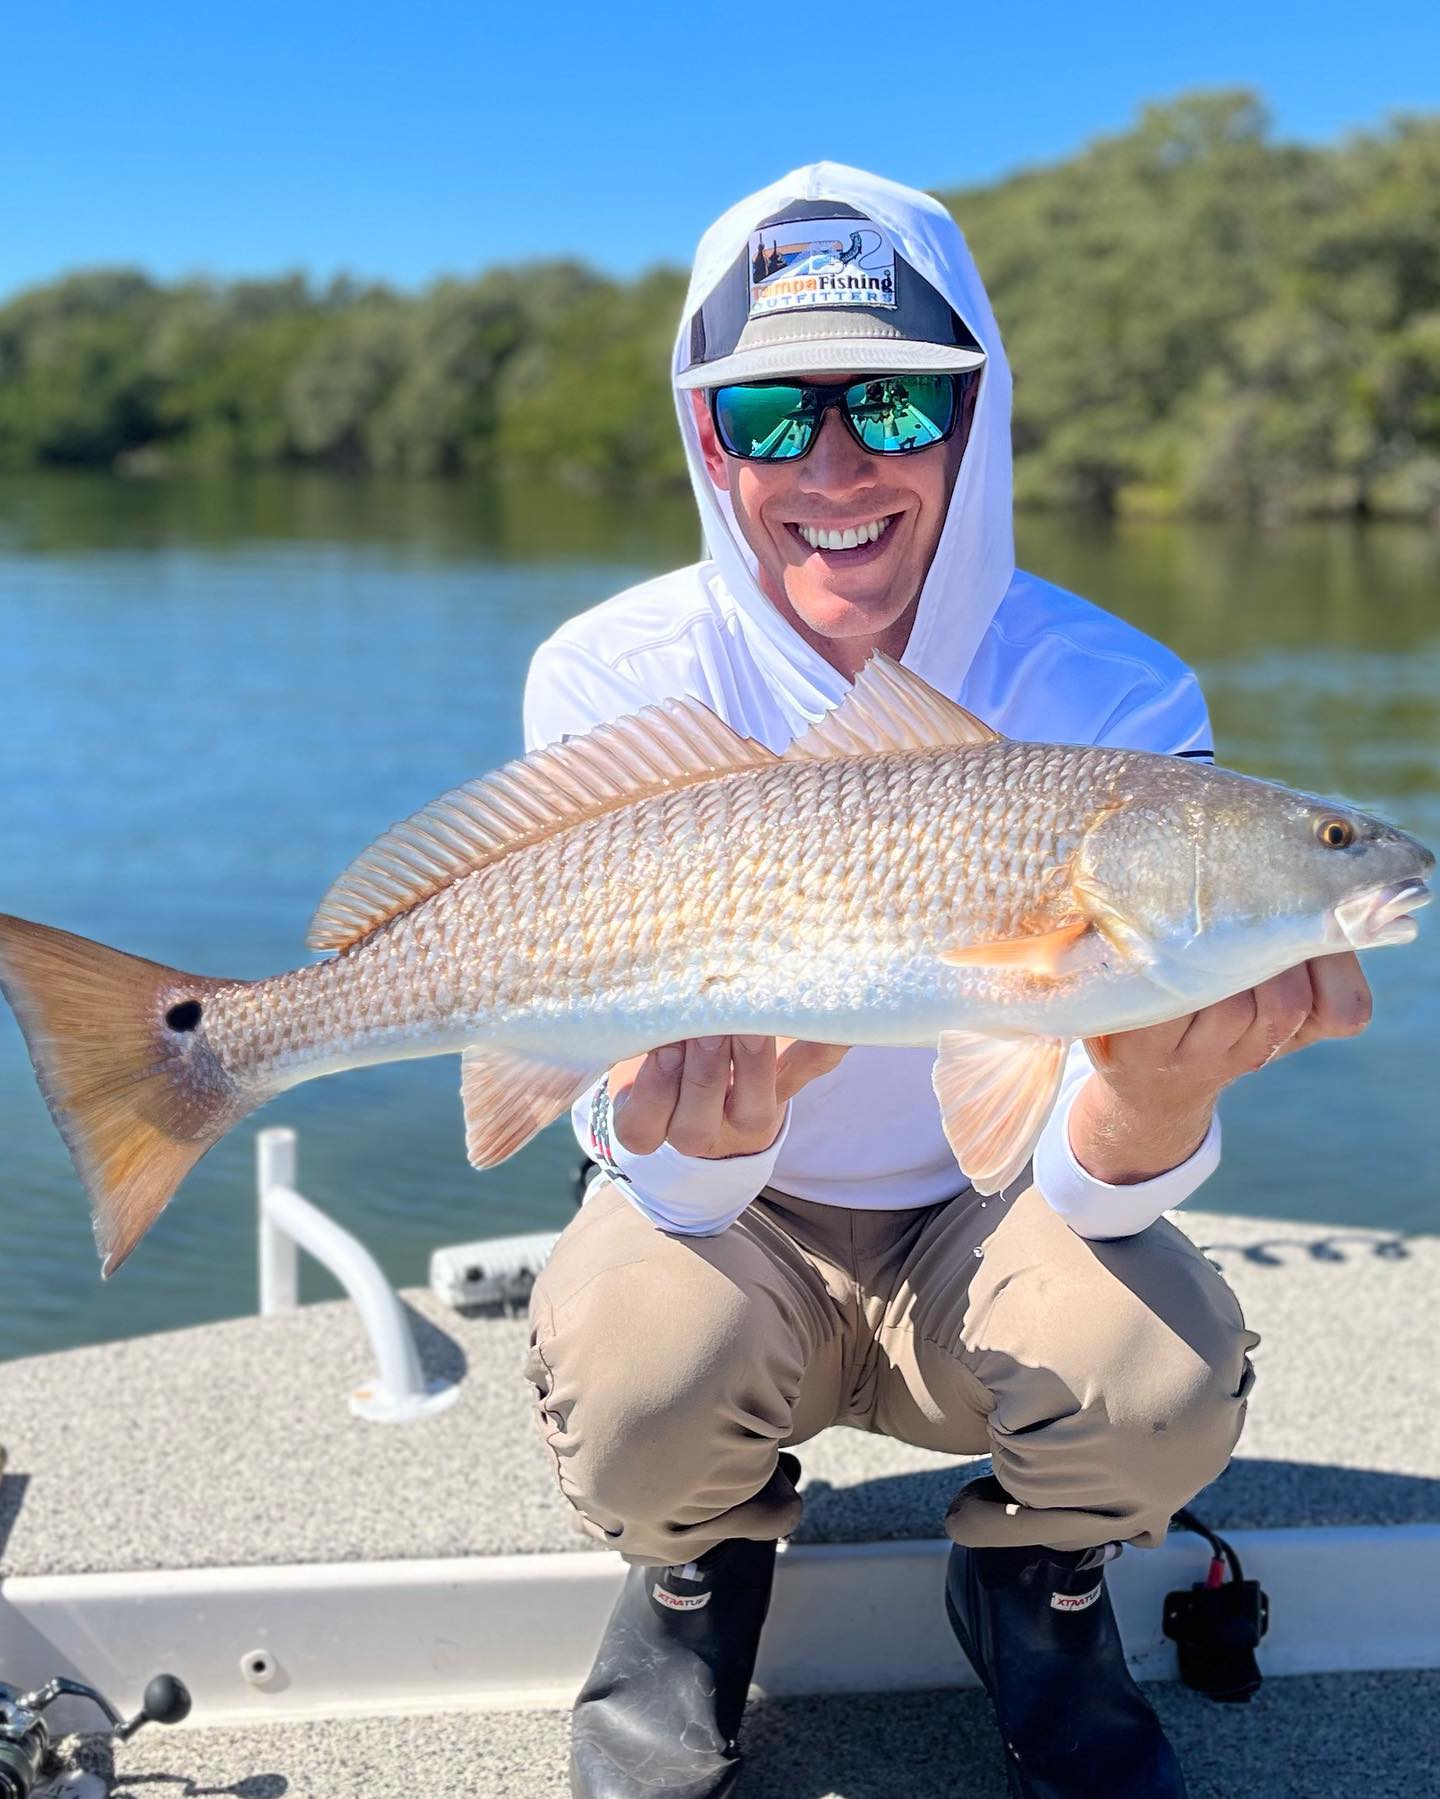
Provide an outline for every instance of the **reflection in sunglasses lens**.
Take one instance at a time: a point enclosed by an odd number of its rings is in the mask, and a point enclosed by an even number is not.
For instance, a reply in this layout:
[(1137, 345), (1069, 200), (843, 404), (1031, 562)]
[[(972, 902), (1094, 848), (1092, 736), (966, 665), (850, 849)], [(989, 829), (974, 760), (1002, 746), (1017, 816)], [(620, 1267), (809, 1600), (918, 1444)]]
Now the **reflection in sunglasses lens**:
[(732, 453), (754, 459), (773, 460), (793, 459), (807, 449), (814, 429), (814, 404), (802, 387), (781, 385), (761, 388), (725, 387), (716, 394), (716, 414), (723, 442)]
[(893, 453), (927, 447), (943, 438), (951, 427), (954, 407), (954, 383), (943, 375), (913, 375), (900, 378), (858, 384), (847, 391), (846, 404), (863, 444), (873, 451)]

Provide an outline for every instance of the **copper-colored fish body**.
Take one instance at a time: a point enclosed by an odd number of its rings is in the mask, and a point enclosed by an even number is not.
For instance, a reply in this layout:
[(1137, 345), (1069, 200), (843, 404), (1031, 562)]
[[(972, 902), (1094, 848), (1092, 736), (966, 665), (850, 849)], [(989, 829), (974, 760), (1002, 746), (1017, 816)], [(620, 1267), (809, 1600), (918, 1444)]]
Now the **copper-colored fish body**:
[(1323, 950), (1404, 940), (1434, 858), (1411, 838), (1354, 809), (1178, 759), (1123, 749), (1005, 741), (897, 665), (876, 657), (845, 702), (781, 757), (736, 735), (697, 702), (669, 702), (466, 784), (386, 833), (336, 882), (317, 915), (311, 942), (336, 951), (326, 961), (253, 983), (189, 977), (35, 926), (0, 919), (0, 981), (21, 1019), (41, 1083), (92, 1197), (107, 1274), (120, 1264), (203, 1148), (270, 1096), (301, 1081), (365, 1063), (460, 1051), (470, 1159), (485, 1166), (511, 1154), (619, 1058), (692, 1036), (749, 1031), (876, 1046), (939, 1045), (935, 1086), (956, 1158), (982, 1193), (1017, 1175), (1051, 1107), (1068, 1042), (1183, 1015)]

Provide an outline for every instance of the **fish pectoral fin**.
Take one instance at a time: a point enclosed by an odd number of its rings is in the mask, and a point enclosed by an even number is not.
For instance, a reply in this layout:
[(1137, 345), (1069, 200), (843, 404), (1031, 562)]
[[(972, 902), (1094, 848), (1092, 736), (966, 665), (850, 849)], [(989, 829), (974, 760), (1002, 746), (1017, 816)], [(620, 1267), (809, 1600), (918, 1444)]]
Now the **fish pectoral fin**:
[(489, 1168), (517, 1152), (541, 1130), (565, 1113), (583, 1092), (598, 1079), (602, 1070), (552, 1062), (503, 1048), (473, 1045), (462, 1053), (461, 1093), (465, 1117), (467, 1159), (477, 1168)]
[(1111, 902), (1101, 887), (1087, 876), (1078, 875), (1072, 879), (1072, 890), (1078, 903), (1108, 947), (1107, 962), (1115, 967), (1141, 973), (1151, 985), (1182, 1000), (1194, 998), (1180, 970), (1174, 966), (1172, 958)]
[(1001, 1190), (1025, 1167), (1056, 1099), (1069, 1046), (1063, 1039), (1034, 1037), (1007, 1039), (960, 1031), (941, 1032), (932, 1081), (941, 1110), (944, 1132), (960, 1166), (978, 1193), (989, 1195)]
[(1048, 932), (988, 943), (957, 945), (940, 950), (940, 960), (952, 966), (1016, 968), (1032, 974), (1056, 978), (1073, 971), (1084, 959), (1083, 945), (1093, 932), (1089, 919), (1080, 917)]
[(1076, 901), (1092, 925), (1104, 938), (1118, 958), (1128, 964), (1146, 966), (1155, 960), (1153, 947), (1136, 925), (1116, 907), (1102, 886), (1082, 872), (1072, 877), (1071, 889)]

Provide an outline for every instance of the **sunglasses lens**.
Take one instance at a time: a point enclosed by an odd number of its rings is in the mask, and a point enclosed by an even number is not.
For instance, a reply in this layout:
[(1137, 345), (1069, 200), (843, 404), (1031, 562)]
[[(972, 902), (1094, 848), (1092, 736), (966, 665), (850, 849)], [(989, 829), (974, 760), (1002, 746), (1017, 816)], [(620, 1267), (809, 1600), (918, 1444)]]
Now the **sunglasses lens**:
[(717, 388), (714, 398), (715, 417), (722, 443), (733, 455), (756, 460), (775, 461), (796, 458), (808, 448), (814, 428), (814, 410), (803, 387), (783, 385), (757, 386), (737, 385)]
[(950, 376), (943, 374), (908, 374), (858, 383), (847, 390), (845, 405), (865, 448), (878, 453), (894, 453), (921, 449), (941, 440), (953, 425), (957, 386)]

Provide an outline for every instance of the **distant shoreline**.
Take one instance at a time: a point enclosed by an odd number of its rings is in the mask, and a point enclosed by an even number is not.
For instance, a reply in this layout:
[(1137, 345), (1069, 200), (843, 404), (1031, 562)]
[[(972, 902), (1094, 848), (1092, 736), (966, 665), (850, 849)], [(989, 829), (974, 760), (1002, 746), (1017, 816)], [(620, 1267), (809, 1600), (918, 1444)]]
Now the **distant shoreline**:
[[(1243, 91), (1199, 94), (1145, 110), (1129, 133), (1097, 140), (1072, 158), (943, 197), (972, 243), (1016, 374), (1014, 443), (1016, 504), (1123, 516), (1252, 518), (1269, 523), (1309, 517), (1440, 519), (1440, 117), (1415, 114), (1325, 148), (1273, 143), (1260, 99)], [(75, 273), (0, 304), (0, 471), (82, 467), (142, 476), (259, 469), (495, 480), (542, 479), (580, 493), (682, 492), (686, 477), (666, 371), (686, 277), (666, 267), (623, 282), (566, 260), (437, 281), (416, 294), (344, 279), (315, 287), (304, 278), (160, 283), (128, 269)]]

